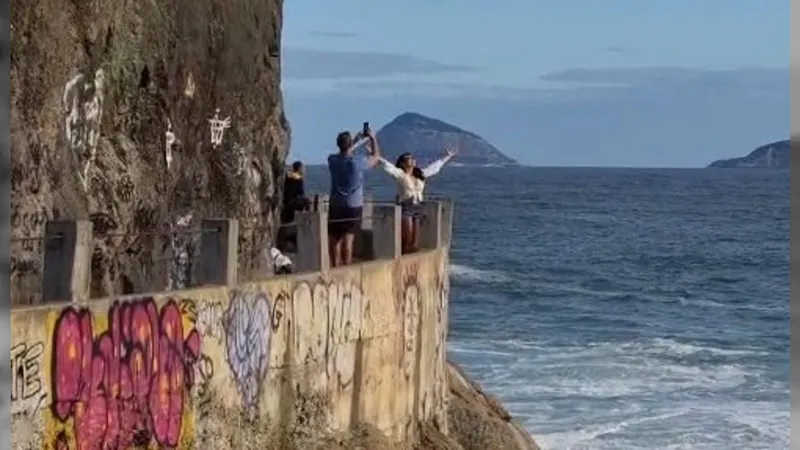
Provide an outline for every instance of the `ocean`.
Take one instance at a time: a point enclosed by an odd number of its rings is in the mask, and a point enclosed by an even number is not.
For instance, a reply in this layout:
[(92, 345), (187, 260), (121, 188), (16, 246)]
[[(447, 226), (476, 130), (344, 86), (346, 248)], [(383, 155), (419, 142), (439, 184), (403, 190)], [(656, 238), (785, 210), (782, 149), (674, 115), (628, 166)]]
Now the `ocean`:
[[(491, 393), (497, 396), (545, 450), (612, 449), (789, 449), (789, 171), (550, 168), (482, 168), (448, 167), (428, 182), (428, 195), (453, 197), (455, 203), (448, 354)], [(379, 198), (390, 199), (395, 193), (392, 179), (376, 170), (368, 176), (369, 191)], [(309, 168), (308, 188), (318, 193), (328, 190), (326, 168)]]

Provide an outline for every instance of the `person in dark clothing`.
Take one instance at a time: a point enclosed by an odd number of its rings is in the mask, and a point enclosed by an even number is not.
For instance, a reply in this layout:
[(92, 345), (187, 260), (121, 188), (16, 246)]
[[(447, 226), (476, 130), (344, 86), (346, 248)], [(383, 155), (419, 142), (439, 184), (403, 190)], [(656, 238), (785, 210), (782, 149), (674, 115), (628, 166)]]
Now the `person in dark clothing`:
[(305, 211), (310, 207), (311, 201), (305, 196), (304, 179), (304, 167), (302, 161), (295, 161), (292, 165), (292, 170), (285, 176), (283, 195), (283, 205), (281, 219), (281, 223), (291, 223), (294, 219), (296, 211)]
[[(284, 181), (283, 196), (281, 215), (281, 224), (285, 225), (293, 223), (297, 211), (305, 211), (310, 208), (311, 202), (305, 194), (304, 179), (304, 164), (300, 161), (295, 161), (292, 165), (291, 171), (287, 173)], [(279, 233), (279, 242), (283, 243), (282, 248), (286, 250), (285, 242), (295, 244), (296, 230), (290, 226), (283, 226)]]

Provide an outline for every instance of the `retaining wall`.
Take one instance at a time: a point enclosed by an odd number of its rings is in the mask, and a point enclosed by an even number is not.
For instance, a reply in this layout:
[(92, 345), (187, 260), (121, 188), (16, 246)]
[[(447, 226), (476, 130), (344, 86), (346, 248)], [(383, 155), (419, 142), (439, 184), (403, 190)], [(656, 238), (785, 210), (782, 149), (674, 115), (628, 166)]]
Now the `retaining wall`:
[(403, 257), (231, 287), (214, 287), (143, 296), (108, 299), (11, 309), (12, 448), (82, 449), (87, 448), (273, 448), (272, 444), (324, 431), (343, 432), (360, 423), (371, 424), (395, 441), (413, 440), (418, 422), (432, 422), (446, 432), (445, 344), (447, 331), (449, 278), (446, 246)]

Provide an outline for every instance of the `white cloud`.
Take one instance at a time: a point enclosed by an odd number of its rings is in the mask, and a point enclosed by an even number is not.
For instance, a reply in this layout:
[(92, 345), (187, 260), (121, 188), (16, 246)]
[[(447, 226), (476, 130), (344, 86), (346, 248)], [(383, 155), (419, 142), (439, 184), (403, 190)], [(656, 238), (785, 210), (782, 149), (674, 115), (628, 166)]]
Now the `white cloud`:
[(373, 52), (337, 51), (300, 48), (285, 48), (282, 53), (283, 61), (283, 78), (291, 80), (307, 80), (357, 78), (373, 78), (401, 74), (418, 75), (451, 72), (466, 72), (474, 69), (460, 65), (453, 65), (422, 59), (409, 55)]

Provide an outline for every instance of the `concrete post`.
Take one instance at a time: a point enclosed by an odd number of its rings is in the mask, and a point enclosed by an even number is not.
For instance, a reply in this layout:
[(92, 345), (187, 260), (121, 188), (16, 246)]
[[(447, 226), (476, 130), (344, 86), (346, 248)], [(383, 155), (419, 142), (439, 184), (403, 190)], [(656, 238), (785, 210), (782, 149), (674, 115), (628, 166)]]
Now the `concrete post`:
[(358, 260), (371, 260), (375, 259), (373, 244), (373, 223), (372, 218), (375, 204), (372, 195), (365, 195), (362, 212), (362, 218), (360, 230), (356, 236), (354, 248), (354, 252)]
[(76, 221), (65, 220), (47, 222), (45, 228), (45, 242), (43, 275), (42, 286), (42, 302), (78, 301), (87, 300), (90, 295), (90, 285), (93, 224), (89, 221)]
[(330, 267), (330, 263), (328, 243), (328, 214), (326, 210), (323, 211), (298, 212), (296, 216), (297, 230), (297, 252), (294, 263), (295, 273), (322, 271), (323, 272), (328, 271)]
[(231, 285), (238, 283), (238, 244), (239, 234), (238, 221), (234, 219), (206, 219), (201, 222), (200, 256), (197, 262), (197, 281), (199, 285)]
[(450, 247), (452, 240), (453, 214), (454, 215), (453, 205), (453, 201), (451, 199), (441, 200), (442, 206), (442, 240), (444, 246)]
[(330, 196), (326, 195), (316, 194), (314, 200), (312, 211), (324, 211), (327, 213), (329, 210), (329, 197)]
[(422, 219), (420, 226), (420, 232), (419, 241), (420, 249), (435, 249), (440, 247), (442, 243), (442, 204), (438, 201), (426, 201), (421, 204)]
[(401, 209), (399, 205), (375, 205), (373, 212), (372, 246), (374, 259), (394, 259), (401, 256)]
[(361, 226), (362, 230), (372, 230), (372, 218), (374, 210), (375, 204), (374, 200), (372, 195), (365, 195), (362, 213), (363, 218)]

